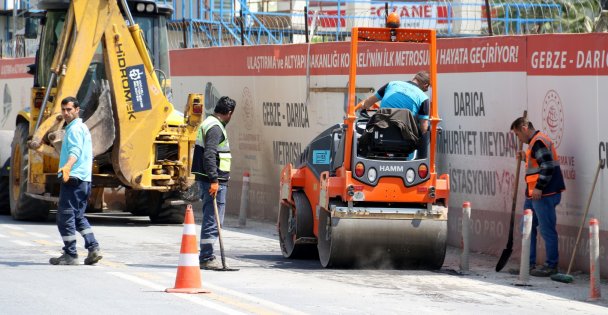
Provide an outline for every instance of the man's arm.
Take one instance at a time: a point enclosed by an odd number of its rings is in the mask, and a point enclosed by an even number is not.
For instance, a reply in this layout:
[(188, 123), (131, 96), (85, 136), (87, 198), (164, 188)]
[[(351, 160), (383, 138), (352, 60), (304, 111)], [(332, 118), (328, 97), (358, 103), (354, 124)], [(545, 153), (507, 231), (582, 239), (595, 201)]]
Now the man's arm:
[(365, 100), (363, 104), (362, 109), (366, 110), (370, 108), (372, 106), (380, 100), (375, 96), (377, 95), (371, 95)]
[(428, 131), (429, 123), (428, 119), (420, 119), (419, 122), (420, 122), (421, 132), (423, 134), (427, 132)]
[(372, 106), (383, 98), (388, 84), (386, 84), (380, 88), (377, 92), (370, 96), (365, 100), (363, 106), (361, 107), (365, 110), (369, 109)]
[(429, 120), (430, 106), (428, 98), (427, 100), (426, 100), (422, 103), (418, 113), (418, 117), (420, 124), (422, 134), (423, 133), (427, 132), (429, 128)]
[(223, 134), (221, 128), (218, 126), (214, 126), (207, 131), (205, 138), (205, 146), (203, 158), (203, 168), (207, 175), (210, 182), (218, 182), (218, 174), (217, 167), (218, 163), (217, 158), (217, 149), (219, 144), (223, 139)]
[(61, 173), (64, 182), (68, 181), (70, 176), (71, 170), (73, 166), (80, 156), (82, 152), (82, 148), (84, 145), (84, 135), (76, 130), (74, 130), (66, 134), (65, 139), (65, 143), (62, 145), (66, 145), (68, 149), (68, 159), (64, 165), (60, 166), (58, 173)]

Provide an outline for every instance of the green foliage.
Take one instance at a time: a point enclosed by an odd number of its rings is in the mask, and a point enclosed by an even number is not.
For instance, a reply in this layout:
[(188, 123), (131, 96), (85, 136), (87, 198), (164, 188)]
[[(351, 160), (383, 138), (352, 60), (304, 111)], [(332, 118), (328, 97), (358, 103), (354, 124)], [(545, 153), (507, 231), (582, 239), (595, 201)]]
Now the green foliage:
[(601, 13), (601, 5), (600, 0), (554, 0), (550, 1), (542, 0), (535, 0), (523, 2), (502, 0), (497, 0), (491, 2), (492, 16), (492, 27), (493, 33), (498, 35), (523, 34), (562, 33), (579, 33), (592, 32), (597, 21)]

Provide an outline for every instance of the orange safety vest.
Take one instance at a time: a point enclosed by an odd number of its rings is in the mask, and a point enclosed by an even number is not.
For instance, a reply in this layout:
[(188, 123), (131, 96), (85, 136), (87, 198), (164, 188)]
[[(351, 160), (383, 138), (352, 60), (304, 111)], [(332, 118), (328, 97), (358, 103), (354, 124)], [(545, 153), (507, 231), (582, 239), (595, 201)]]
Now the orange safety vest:
[[(550, 138), (539, 130), (531, 139), (526, 152), (526, 174), (525, 178), (528, 190), (528, 196), (531, 196), (538, 180), (541, 168), (536, 159), (532, 157), (532, 149), (536, 141), (542, 141), (546, 147), (550, 149), (553, 157), (553, 164), (552, 166), (556, 168), (554, 173), (556, 177), (562, 178), (561, 169), (559, 166), (559, 158), (554, 145)], [(565, 190), (561, 186), (557, 189), (551, 189), (548, 191), (543, 191), (543, 196), (551, 195)]]

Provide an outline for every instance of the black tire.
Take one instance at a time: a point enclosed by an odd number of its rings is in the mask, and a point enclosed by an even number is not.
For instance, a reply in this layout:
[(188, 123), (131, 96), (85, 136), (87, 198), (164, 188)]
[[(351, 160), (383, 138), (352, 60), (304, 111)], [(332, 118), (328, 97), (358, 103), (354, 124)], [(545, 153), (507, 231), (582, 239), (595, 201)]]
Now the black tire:
[(183, 223), (185, 214), (186, 205), (169, 205), (170, 201), (186, 200), (184, 201), (194, 202), (199, 200), (201, 195), (198, 184), (194, 183), (187, 191), (178, 191), (164, 192), (140, 190), (134, 190), (129, 188), (125, 189), (125, 199), (126, 211), (130, 212), (135, 215), (147, 215), (153, 223), (161, 223), (176, 224)]
[[(92, 188), (90, 197), (88, 198), (87, 207), (85, 211), (85, 213), (103, 213), (105, 206), (104, 207), (105, 202), (103, 202), (103, 199), (104, 189), (102, 188)], [(101, 207), (96, 207), (96, 204), (97, 198), (101, 198)], [(101, 189), (101, 193), (97, 192), (95, 192)], [(100, 194), (101, 195), (96, 195), (96, 194)]]
[(29, 124), (21, 122), (17, 124), (11, 147), (11, 166), (9, 180), (9, 190), (10, 212), (13, 218), (17, 220), (45, 221), (48, 217), (51, 203), (29, 197), (25, 194), (27, 187), (28, 178), (29, 160), (27, 141), (29, 133)]
[(149, 195), (149, 191), (138, 190), (134, 190), (126, 187), (124, 195), (125, 197), (125, 204), (126, 210), (134, 215), (138, 215), (145, 216), (149, 215), (148, 203)]
[(10, 159), (8, 159), (0, 172), (0, 215), (6, 215), (10, 214), (9, 188), (9, 177), (8, 175)]
[(125, 191), (125, 200), (126, 210), (135, 215), (149, 216), (151, 221), (154, 223), (165, 224), (178, 224), (184, 222), (185, 210), (186, 205), (170, 205), (169, 202), (173, 200), (185, 200), (180, 197), (180, 192), (169, 192), (147, 191), (127, 189)]
[(303, 191), (294, 191), (292, 194), (294, 202), (294, 206), (289, 206), (282, 203), (280, 205), (278, 224), (279, 239), (282, 253), (285, 258), (296, 259), (311, 259), (316, 258), (317, 253), (316, 244), (297, 244), (295, 240), (303, 237), (314, 238), (313, 227), (313, 218), (311, 205)]
[(180, 197), (180, 193), (176, 191), (166, 192), (150, 191), (149, 194), (148, 203), (150, 211), (149, 215), (150, 219), (153, 223), (170, 224), (176, 224), (183, 223), (184, 221), (186, 205), (170, 205), (169, 202), (175, 200), (182, 200)]

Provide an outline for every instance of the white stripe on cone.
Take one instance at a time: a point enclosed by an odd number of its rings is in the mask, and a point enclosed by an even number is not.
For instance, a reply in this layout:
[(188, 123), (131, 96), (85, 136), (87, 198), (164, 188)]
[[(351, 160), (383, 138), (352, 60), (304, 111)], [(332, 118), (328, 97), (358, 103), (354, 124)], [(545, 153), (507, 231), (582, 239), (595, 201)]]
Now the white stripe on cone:
[(178, 266), (194, 266), (199, 267), (199, 255), (197, 254), (180, 254), (179, 259)]
[(195, 235), (196, 237), (196, 225), (194, 224), (184, 224), (183, 233), (183, 235)]

